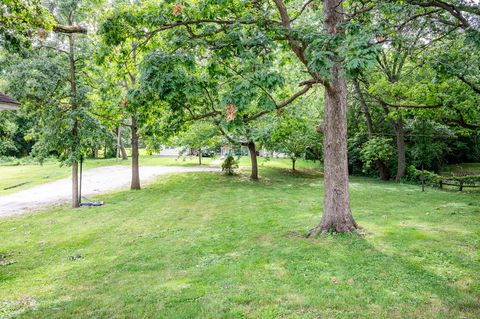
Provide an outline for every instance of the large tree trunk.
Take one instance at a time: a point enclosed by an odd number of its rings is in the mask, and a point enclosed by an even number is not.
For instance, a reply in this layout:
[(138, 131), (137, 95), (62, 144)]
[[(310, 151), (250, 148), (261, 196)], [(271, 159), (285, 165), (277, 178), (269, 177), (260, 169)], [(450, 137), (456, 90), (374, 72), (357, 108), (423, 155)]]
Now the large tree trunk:
[[(347, 88), (340, 64), (336, 63), (331, 70), (331, 83), (325, 88), (324, 103), (324, 123), (323, 127), (324, 141), (324, 211), (319, 225), (311, 230), (309, 235), (314, 235), (331, 231), (342, 233), (349, 233), (356, 229), (357, 225), (353, 218), (350, 206), (348, 183), (347, 133)], [(324, 23), (327, 30), (331, 35), (341, 31), (339, 30), (343, 12), (342, 7), (342, 0), (324, 0)]]
[(405, 175), (406, 166), (405, 149), (405, 142), (404, 129), (402, 117), (398, 117), (400, 118), (394, 124), (396, 136), (397, 150), (397, 174), (395, 180), (400, 183), (402, 177)]
[(256, 147), (254, 142), (252, 141), (248, 143), (247, 146), (249, 150), (251, 161), (251, 179), (256, 180), (258, 180), (258, 167), (257, 160)]
[(131, 189), (140, 189), (139, 164), (139, 146), (138, 144), (139, 140), (138, 135), (137, 118), (134, 114), (131, 118), (131, 130), (132, 162), (132, 170)]

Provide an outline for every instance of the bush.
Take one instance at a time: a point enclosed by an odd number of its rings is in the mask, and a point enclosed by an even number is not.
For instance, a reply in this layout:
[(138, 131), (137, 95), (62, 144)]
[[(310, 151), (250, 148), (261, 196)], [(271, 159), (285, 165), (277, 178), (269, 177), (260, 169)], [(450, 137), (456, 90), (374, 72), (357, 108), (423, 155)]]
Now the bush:
[(228, 155), (222, 164), (222, 171), (223, 171), (228, 175), (233, 175), (234, 173), (234, 169), (237, 168), (238, 168), (238, 162), (232, 155)]
[(362, 147), (360, 154), (360, 158), (364, 164), (363, 170), (366, 174), (374, 166), (375, 161), (379, 160), (384, 162), (388, 162), (392, 158), (394, 154), (394, 149), (391, 143), (391, 139), (382, 137), (374, 137), (365, 142)]

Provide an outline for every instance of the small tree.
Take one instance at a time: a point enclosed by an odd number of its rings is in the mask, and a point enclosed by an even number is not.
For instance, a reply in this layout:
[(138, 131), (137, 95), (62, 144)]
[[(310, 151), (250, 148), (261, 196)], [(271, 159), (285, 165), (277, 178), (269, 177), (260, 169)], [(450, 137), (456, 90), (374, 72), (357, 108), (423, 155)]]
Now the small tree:
[(91, 149), (95, 141), (105, 136), (104, 130), (96, 119), (88, 114), (87, 109), (92, 106), (88, 97), (90, 89), (86, 74), (86, 61), (92, 53), (91, 43), (84, 34), (88, 31), (78, 25), (89, 21), (88, 13), (92, 9), (91, 4), (77, 0), (67, 1), (53, 1), (49, 7), (50, 13), (54, 20), (66, 24), (62, 26), (54, 23), (52, 35), (45, 33), (34, 43), (36, 48), (10, 69), (8, 88), (18, 99), (36, 123), (33, 135), (36, 135), (37, 141), (33, 149), (33, 154), (41, 158), (48, 156), (55, 155), (65, 164), (71, 165), (72, 177), (72, 207), (79, 207), (80, 202), (79, 193), (79, 173), (78, 164), (86, 149)]
[(283, 114), (275, 119), (272, 136), (265, 143), (268, 149), (277, 152), (286, 154), (292, 161), (292, 170), (296, 171), (296, 160), (304, 156), (311, 150), (319, 150), (321, 143), (320, 137), (316, 130), (315, 122), (318, 121), (318, 115), (316, 116), (314, 110), (307, 110), (304, 106), (300, 109), (286, 109)]
[(202, 156), (204, 151), (210, 151), (219, 147), (220, 145), (220, 139), (218, 135), (219, 132), (217, 127), (216, 127), (211, 123), (202, 121), (192, 123), (186, 130), (179, 133), (178, 135), (171, 139), (172, 144), (177, 146), (184, 147), (183, 153), (187, 152), (194, 149), (197, 153), (199, 161), (199, 165), (203, 164), (202, 163)]
[(238, 168), (238, 161), (230, 154), (229, 153), (222, 164), (222, 171), (224, 171), (226, 175), (233, 175), (234, 173), (234, 169), (237, 168)]

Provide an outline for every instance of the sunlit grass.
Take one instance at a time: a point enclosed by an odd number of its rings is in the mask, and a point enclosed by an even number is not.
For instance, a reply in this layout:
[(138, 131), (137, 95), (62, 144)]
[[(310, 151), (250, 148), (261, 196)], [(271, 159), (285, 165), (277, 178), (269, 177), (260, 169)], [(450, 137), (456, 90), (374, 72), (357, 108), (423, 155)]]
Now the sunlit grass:
[(480, 238), (480, 195), (445, 192), (429, 189), (423, 194), (417, 186), (402, 185), (365, 178), (351, 178), (352, 212), (364, 230), (358, 235), (330, 235), (308, 240), (304, 236), (307, 230), (318, 222), (322, 211), (322, 181), (318, 174), (302, 173), (293, 174), (285, 169), (273, 169), (264, 164), (259, 182), (250, 182), (246, 172), (234, 177), (213, 173), (191, 173), (164, 178), (140, 191), (120, 192), (99, 197), (107, 203), (104, 207), (73, 210), (65, 207), (18, 217), (0, 220), (0, 253), (16, 263), (0, 267), (0, 314), (14, 314), (21, 318), (343, 318), (476, 318), (480, 316), (480, 259), (478, 253)]

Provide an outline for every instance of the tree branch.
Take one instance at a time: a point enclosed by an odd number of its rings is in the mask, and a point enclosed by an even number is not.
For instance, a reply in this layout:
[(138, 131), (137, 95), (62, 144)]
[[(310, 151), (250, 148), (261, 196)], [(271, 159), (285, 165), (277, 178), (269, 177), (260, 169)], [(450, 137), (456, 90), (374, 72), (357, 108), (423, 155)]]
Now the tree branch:
[(458, 79), (459, 79), (466, 84), (475, 92), (478, 94), (480, 94), (480, 87), (474, 83), (469, 80), (464, 77), (466, 76), (460, 75), (456, 75)]
[[(313, 84), (310, 82), (306, 81), (302, 83), (306, 83), (303, 89), (297, 92), (291, 96), (287, 99), (277, 104), (276, 105), (275, 110), (279, 110), (287, 106), (297, 99), (299, 97), (303, 95), (310, 90)], [(256, 119), (266, 114), (271, 112), (271, 110), (265, 110), (257, 113), (251, 116), (244, 118), (243, 123), (247, 123)]]
[(71, 34), (78, 33), (82, 34), (86, 34), (88, 30), (85, 27), (72, 25), (61, 25), (57, 24), (53, 26), (53, 31), (57, 33)]

